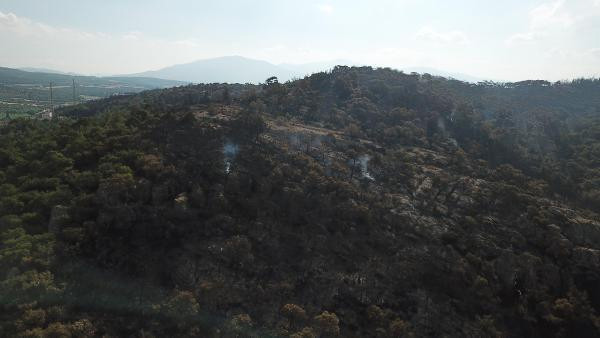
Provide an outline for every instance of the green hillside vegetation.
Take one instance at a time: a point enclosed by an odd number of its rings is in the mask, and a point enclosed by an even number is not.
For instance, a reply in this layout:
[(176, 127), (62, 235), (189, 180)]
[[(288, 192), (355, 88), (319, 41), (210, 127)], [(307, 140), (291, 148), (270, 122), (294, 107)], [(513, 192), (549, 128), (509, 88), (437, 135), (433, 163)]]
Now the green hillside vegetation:
[(600, 128), (599, 81), (581, 80), (566, 83), (490, 84), (474, 85), (427, 75), (405, 74), (388, 69), (337, 67), (332, 71), (281, 84), (273, 77), (261, 85), (198, 85), (148, 91), (137, 95), (113, 97), (59, 110), (64, 118), (47, 121), (16, 119), (0, 128), (0, 336), (51, 337), (425, 337), (598, 337), (600, 333)]
[(135, 93), (150, 89), (172, 87), (181, 85), (185, 82), (139, 77), (109, 77), (75, 76), (51, 73), (30, 72), (0, 67), (0, 115), (3, 119), (7, 113), (14, 117), (25, 115), (30, 115), (50, 107), (50, 82), (53, 86), (53, 98), (56, 105), (73, 104), (73, 81), (75, 81), (75, 101), (84, 101), (92, 99), (103, 98), (113, 95)]

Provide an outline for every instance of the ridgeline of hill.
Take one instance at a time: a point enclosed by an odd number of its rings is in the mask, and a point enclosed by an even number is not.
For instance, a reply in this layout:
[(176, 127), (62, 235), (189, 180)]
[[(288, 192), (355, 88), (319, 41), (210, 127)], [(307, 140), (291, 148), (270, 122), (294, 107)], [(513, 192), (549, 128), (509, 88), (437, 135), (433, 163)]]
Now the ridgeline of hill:
[[(302, 78), (311, 74), (331, 70), (337, 65), (350, 66), (357, 66), (357, 63), (347, 60), (334, 60), (301, 64), (275, 64), (262, 60), (253, 59), (240, 56), (225, 56), (199, 60), (193, 62), (171, 66), (156, 70), (130, 75), (135, 76), (151, 77), (198, 83), (246, 83), (257, 84), (263, 82), (267, 77), (276, 76), (281, 81), (287, 81)], [(450, 77), (469, 82), (477, 82), (484, 81), (484, 79), (465, 74), (449, 72), (427, 67), (411, 67), (402, 69), (406, 72), (428, 73), (446, 77)]]
[(109, 98), (61, 109), (62, 118), (49, 121), (16, 119), (0, 129), (0, 336), (265, 337), (597, 337), (600, 332), (600, 80), (553, 83), (534, 81), (511, 84), (472, 84), (387, 69), (337, 67), (333, 71), (282, 84), (271, 78), (261, 85), (197, 85), (144, 92), (134, 96)]

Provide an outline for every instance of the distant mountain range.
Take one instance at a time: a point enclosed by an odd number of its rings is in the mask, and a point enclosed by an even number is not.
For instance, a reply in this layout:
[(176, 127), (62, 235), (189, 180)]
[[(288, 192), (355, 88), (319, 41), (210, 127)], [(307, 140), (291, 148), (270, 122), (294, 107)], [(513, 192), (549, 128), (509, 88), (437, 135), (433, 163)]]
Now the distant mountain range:
[[(123, 82), (130, 82), (135, 78), (142, 78), (146, 80), (135, 80), (136, 84), (144, 87), (159, 88), (179, 85), (185, 83), (260, 83), (269, 77), (276, 76), (282, 82), (302, 77), (318, 72), (330, 70), (338, 65), (351, 66), (358, 66), (362, 64), (342, 59), (301, 64), (293, 64), (289, 63), (275, 64), (266, 61), (237, 56), (220, 57), (200, 60), (189, 63), (170, 66), (161, 69), (132, 74), (105, 77), (85, 76), (79, 74), (43, 68), (24, 67), (19, 69), (30, 73), (60, 75), (68, 77), (68, 82), (74, 77), (87, 80), (93, 79), (96, 83), (100, 79)], [(427, 67), (408, 67), (399, 69), (407, 73), (416, 72), (451, 78), (467, 82), (480, 82), (487, 79), (466, 74), (449, 72)], [(5, 75), (0, 72), (0, 84)]]
[[(139, 76), (198, 83), (260, 83), (269, 77), (276, 76), (281, 81), (285, 81), (306, 76), (316, 72), (329, 70), (337, 65), (356, 66), (360, 64), (345, 60), (336, 60), (303, 64), (282, 64), (276, 65), (266, 61), (247, 58), (239, 56), (227, 56), (195, 61), (190, 63), (175, 65), (157, 70), (127, 75), (131, 77)], [(437, 70), (432, 68), (415, 67), (403, 69), (406, 73), (415, 72), (448, 77), (468, 82), (478, 82), (484, 79), (464, 74), (454, 73)]]
[(39, 71), (29, 71), (18, 69), (0, 67), (0, 84), (5, 85), (35, 85), (46, 86), (51, 82), (56, 86), (71, 86), (73, 79), (80, 86), (125, 87), (129, 87), (133, 89), (151, 89), (172, 87), (185, 84), (187, 82), (173, 80), (169, 80), (146, 77), (102, 77), (78, 75), (65, 73), (48, 69), (24, 68), (22, 69), (39, 70), (44, 70), (43, 72)]
[(265, 61), (236, 56), (226, 56), (215, 58), (195, 61), (190, 63), (171, 66), (158, 70), (128, 75), (129, 76), (140, 76), (182, 81), (197, 83), (259, 83), (272, 76), (278, 77), (280, 81), (285, 81), (297, 78), (301, 78), (316, 72), (328, 70), (339, 64), (350, 64), (349, 62), (341, 60), (326, 62), (299, 64), (284, 64), (276, 65)]
[(288, 77), (289, 73), (280, 67), (264, 61), (250, 59), (232, 56), (197, 61), (185, 64), (171, 66), (158, 70), (134, 74), (129, 76), (136, 76), (151, 77), (197, 83), (220, 83), (224, 82), (231, 83), (257, 83), (262, 82), (270, 76), (276, 76), (283, 79)]
[(75, 76), (82, 76), (82, 74), (75, 73), (69, 72), (65, 72), (57, 70), (45, 68), (29, 67), (22, 67), (16, 69), (28, 72), (41, 73), (57, 74)]

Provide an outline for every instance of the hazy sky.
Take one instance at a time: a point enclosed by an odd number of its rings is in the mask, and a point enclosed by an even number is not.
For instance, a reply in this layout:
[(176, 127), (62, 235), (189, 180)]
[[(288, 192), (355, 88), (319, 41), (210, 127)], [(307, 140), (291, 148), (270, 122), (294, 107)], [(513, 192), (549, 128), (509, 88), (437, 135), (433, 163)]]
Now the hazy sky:
[(378, 66), (404, 67), (421, 66), (503, 80), (541, 78), (553, 80), (600, 75), (600, 0), (368, 0), (363, 1), (343, 0), (316, 1), (260, 0), (201, 1), (197, 0), (102, 0), (94, 1), (72, 0), (0, 0), (0, 65), (11, 67), (23, 66), (40, 67), (92, 74), (114, 74), (139, 72), (216, 56), (237, 55), (261, 59), (275, 63), (301, 63), (342, 59)]

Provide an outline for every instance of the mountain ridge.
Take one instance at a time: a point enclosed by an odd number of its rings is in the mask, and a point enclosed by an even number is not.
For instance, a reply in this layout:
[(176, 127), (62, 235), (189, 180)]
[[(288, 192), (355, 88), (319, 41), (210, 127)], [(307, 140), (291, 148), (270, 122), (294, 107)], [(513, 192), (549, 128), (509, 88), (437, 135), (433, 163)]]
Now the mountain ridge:
[[(50, 82), (54, 82), (58, 84), (70, 84), (74, 79), (81, 83), (91, 83), (95, 82), (106, 83), (110, 81), (115, 81), (131, 79), (136, 77), (128, 76), (100, 76), (82, 75), (71, 73), (57, 72), (48, 72), (32, 71), (14, 68), (4, 67), (0, 67), (0, 83), (7, 84), (47, 84)], [(155, 88), (162, 87), (158, 84), (163, 84), (163, 87), (171, 85), (180, 85), (186, 82), (180, 81), (148, 77), (137, 77), (138, 78), (154, 82)], [(34, 70), (32, 67), (27, 69)], [(147, 86), (152, 87), (152, 85)]]
[[(286, 63), (276, 64), (267, 61), (239, 56), (223, 56), (214, 58), (202, 59), (186, 63), (174, 65), (155, 70), (132, 74), (128, 76), (147, 76), (198, 83), (261, 83), (270, 76), (277, 76), (281, 82), (305, 77), (315, 73), (329, 70), (337, 66), (358, 66), (362, 64), (348, 60), (340, 59), (326, 61), (297, 64)], [(436, 76), (451, 77), (458, 80), (469, 82), (478, 82), (485, 81), (484, 78), (458, 73), (450, 72), (424, 67), (412, 67), (400, 68), (392, 67), (392, 68), (409, 72), (429, 73)]]

